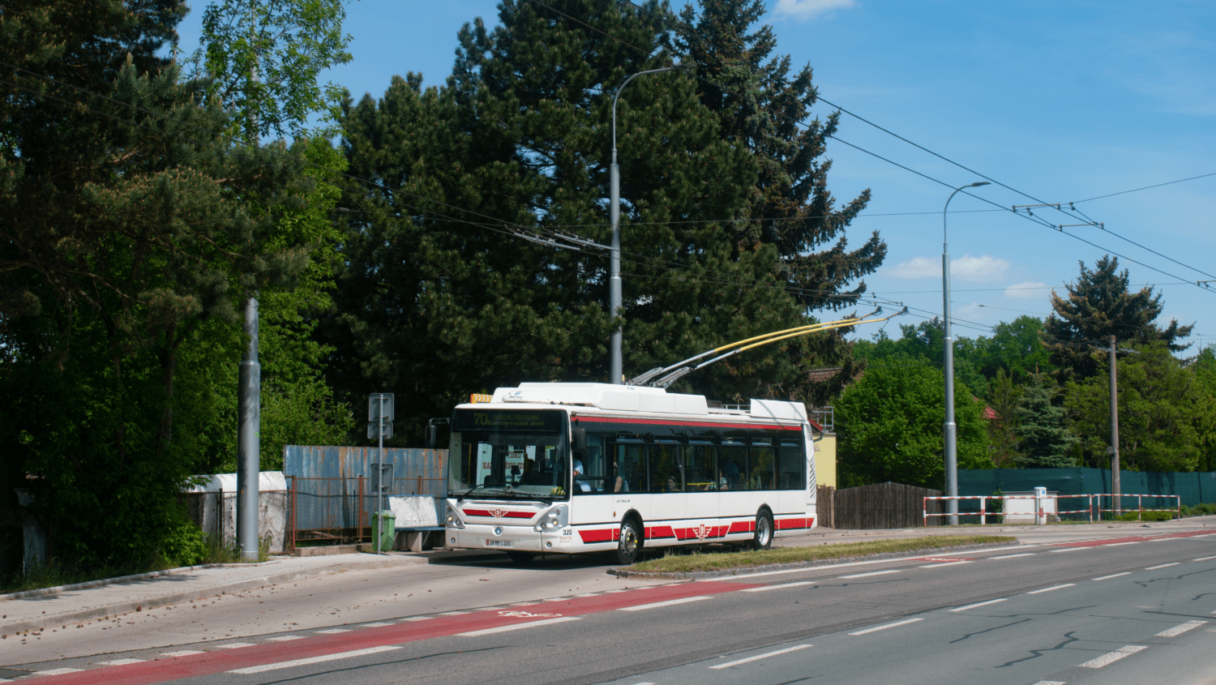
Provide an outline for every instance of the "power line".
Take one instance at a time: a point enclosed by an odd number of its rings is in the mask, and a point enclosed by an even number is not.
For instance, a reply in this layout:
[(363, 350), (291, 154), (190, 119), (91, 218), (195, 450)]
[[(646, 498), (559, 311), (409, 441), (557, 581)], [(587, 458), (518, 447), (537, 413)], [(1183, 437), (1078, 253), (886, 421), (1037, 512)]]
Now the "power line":
[(1216, 172), (1212, 172), (1203, 174), (1142, 187), (1131, 189), (1070, 202), (1068, 204), (1072, 205), (1137, 192), (1198, 179), (1216, 176)]

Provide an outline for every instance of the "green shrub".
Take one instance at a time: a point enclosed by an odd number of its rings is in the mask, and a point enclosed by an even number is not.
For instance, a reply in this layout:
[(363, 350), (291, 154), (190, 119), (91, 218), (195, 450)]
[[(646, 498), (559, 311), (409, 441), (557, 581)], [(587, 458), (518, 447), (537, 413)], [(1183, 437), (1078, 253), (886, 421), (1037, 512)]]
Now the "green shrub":
[(1201, 503), (1193, 506), (1182, 505), (1182, 516), (1186, 517), (1216, 515), (1216, 504), (1208, 503)]
[(1112, 520), (1123, 521), (1167, 521), (1172, 520), (1175, 516), (1174, 512), (1156, 511), (1150, 511), (1140, 512), (1133, 510), (1131, 511), (1126, 511)]
[(192, 566), (202, 563), (208, 555), (208, 549), (207, 538), (201, 529), (183, 515), (174, 522), (161, 542), (160, 555), (171, 566)]

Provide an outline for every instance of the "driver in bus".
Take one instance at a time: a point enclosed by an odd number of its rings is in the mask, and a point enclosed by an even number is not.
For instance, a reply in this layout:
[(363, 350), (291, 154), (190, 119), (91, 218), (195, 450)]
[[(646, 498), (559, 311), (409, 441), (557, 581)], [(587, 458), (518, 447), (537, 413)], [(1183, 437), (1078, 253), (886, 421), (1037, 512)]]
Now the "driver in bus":
[(584, 468), (581, 460), (582, 452), (576, 452), (573, 461), (573, 471), (574, 481), (579, 491), (584, 492), (591, 492), (592, 490), (590, 485), (587, 481), (583, 479), (584, 473)]

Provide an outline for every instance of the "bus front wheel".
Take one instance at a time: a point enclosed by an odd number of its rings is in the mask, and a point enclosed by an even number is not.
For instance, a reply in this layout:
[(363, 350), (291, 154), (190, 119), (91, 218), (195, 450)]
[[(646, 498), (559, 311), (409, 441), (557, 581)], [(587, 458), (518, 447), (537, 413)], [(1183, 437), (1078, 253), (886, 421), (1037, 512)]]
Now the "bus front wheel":
[(635, 562), (641, 547), (641, 538), (637, 522), (633, 519), (626, 519), (621, 526), (618, 547), (616, 551), (616, 561), (622, 565), (630, 565)]
[(766, 509), (759, 513), (756, 519), (754, 537), (752, 543), (752, 548), (756, 550), (762, 550), (769, 549), (772, 545), (774, 526), (772, 516)]

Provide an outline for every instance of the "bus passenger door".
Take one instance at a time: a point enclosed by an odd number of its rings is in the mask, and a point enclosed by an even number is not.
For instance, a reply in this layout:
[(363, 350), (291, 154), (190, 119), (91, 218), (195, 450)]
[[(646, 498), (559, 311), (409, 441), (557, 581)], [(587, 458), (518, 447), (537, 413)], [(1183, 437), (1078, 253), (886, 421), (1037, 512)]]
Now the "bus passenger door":
[(685, 450), (685, 480), (686, 502), (684, 515), (686, 519), (704, 521), (718, 518), (719, 513), (719, 480), (716, 461), (716, 447), (711, 441), (699, 442), (691, 439)]

